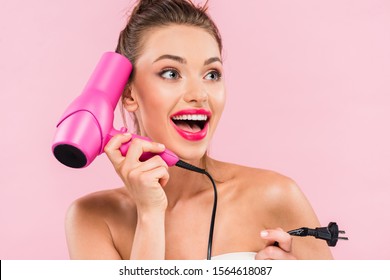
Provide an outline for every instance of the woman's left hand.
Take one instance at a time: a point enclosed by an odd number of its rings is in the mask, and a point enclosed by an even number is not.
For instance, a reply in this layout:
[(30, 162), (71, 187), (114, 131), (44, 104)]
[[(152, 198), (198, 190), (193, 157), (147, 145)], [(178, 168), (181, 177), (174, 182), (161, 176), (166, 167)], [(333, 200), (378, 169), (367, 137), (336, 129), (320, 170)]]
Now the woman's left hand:
[[(268, 229), (261, 232), (260, 236), (267, 241), (266, 247), (258, 252), (255, 257), (256, 260), (293, 260), (297, 259), (292, 253), (292, 236), (280, 228), (275, 229)], [(274, 246), (274, 242), (278, 242), (278, 246)]]

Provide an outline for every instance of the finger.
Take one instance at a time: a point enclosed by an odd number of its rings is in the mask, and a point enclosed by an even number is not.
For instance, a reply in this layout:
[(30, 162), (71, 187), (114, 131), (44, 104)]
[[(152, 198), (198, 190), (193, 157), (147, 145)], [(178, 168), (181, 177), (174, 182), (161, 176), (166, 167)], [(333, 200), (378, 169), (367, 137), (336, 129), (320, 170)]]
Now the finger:
[(169, 179), (169, 174), (167, 169), (163, 166), (160, 166), (146, 172), (141, 173), (139, 177), (140, 180), (142, 185), (159, 186), (159, 187), (164, 186), (160, 183), (166, 184), (166, 183)]
[(282, 249), (287, 252), (291, 252), (292, 244), (292, 239), (291, 235), (279, 228), (278, 229), (274, 229), (264, 230), (260, 234), (262, 238), (268, 241), (268, 244), (273, 244), (275, 241), (278, 242), (278, 246)]
[(168, 182), (170, 177), (169, 174), (167, 166), (165, 169), (164, 167), (164, 172), (162, 177), (161, 175), (159, 182), (162, 187), (165, 187)]
[(156, 168), (153, 172), (156, 177), (156, 178), (160, 179), (158, 181), (162, 188), (163, 187), (167, 184), (167, 183), (169, 179), (169, 174), (167, 168), (163, 167)]
[(258, 260), (292, 260), (296, 259), (295, 256), (290, 253), (287, 252), (278, 247), (274, 246), (267, 246), (267, 247), (260, 251), (255, 255), (255, 259)]
[(168, 171), (168, 166), (166, 162), (158, 155), (154, 156), (145, 162), (143, 162), (138, 166), (139, 171), (143, 172), (151, 170), (157, 168), (161, 166), (167, 169)]
[(165, 146), (162, 144), (148, 141), (137, 138), (133, 138), (131, 145), (128, 150), (126, 155), (126, 159), (130, 162), (140, 162), (139, 159), (143, 153), (148, 152), (157, 154), (162, 152), (165, 150)]
[(112, 137), (109, 142), (108, 142), (104, 148), (104, 151), (107, 155), (109, 159), (112, 163), (115, 167), (116, 166), (121, 162), (122, 162), (124, 158), (121, 153), (119, 149), (123, 143), (125, 143), (131, 140), (132, 136), (129, 132), (124, 134), (118, 134)]

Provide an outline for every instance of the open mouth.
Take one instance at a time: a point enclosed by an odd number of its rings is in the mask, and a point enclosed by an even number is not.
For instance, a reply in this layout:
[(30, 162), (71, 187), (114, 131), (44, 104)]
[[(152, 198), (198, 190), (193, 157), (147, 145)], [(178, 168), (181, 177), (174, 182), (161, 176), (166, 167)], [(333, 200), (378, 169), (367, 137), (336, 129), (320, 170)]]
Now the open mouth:
[(177, 127), (182, 130), (188, 132), (193, 133), (197, 133), (203, 130), (208, 122), (210, 118), (206, 115), (200, 114), (192, 114), (190, 115), (180, 115), (174, 116), (173, 115), (172, 120)]
[(183, 110), (171, 116), (171, 120), (174, 127), (180, 136), (181, 135), (184, 139), (191, 141), (198, 141), (203, 139), (207, 136), (208, 132), (208, 126), (211, 116), (211, 112), (204, 109), (186, 109), (188, 110)]

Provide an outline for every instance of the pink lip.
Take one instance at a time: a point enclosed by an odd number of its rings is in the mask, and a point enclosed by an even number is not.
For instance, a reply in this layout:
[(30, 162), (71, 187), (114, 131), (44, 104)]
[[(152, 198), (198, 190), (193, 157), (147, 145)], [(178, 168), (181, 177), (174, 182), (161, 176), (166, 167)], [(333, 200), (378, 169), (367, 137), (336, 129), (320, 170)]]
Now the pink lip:
[(172, 117), (176, 116), (196, 114), (207, 115), (209, 119), (211, 116), (211, 112), (204, 109), (185, 109), (187, 110), (182, 110), (177, 112), (171, 116), (171, 122), (178, 133), (185, 139), (191, 141), (198, 141), (204, 139), (207, 135), (209, 122), (207, 122), (203, 129), (200, 131), (196, 133), (185, 131), (176, 126), (176, 124), (172, 121)]

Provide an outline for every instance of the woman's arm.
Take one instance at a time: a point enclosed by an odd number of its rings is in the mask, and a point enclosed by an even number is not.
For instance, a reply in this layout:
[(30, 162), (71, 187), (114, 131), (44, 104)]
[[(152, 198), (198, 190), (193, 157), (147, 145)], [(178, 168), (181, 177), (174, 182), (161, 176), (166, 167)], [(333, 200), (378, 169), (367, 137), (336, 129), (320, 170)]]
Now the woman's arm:
[[(264, 249), (260, 251), (257, 257), (261, 259), (280, 259), (278, 258), (287, 259), (332, 259), (333, 257), (327, 244), (324, 240), (316, 239), (313, 237), (291, 237), (287, 231), (302, 227), (308, 227), (313, 228), (321, 226), (310, 204), (298, 186), (291, 179), (281, 176), (277, 181), (277, 183), (270, 186), (266, 193), (267, 199), (266, 199), (271, 215), (273, 218), (269, 226), (269, 230), (263, 231), (261, 237), (267, 241), (267, 245)], [(273, 246), (275, 241), (279, 242), (279, 247)]]
[(137, 226), (133, 242), (130, 259), (141, 260), (165, 259), (165, 212), (161, 211), (155, 211), (157, 212), (143, 213), (138, 214)]
[(145, 152), (157, 153), (162, 152), (165, 148), (163, 145), (139, 139), (134, 139), (125, 157), (119, 150), (120, 146), (131, 139), (131, 135), (127, 134), (122, 135), (118, 134), (112, 138), (105, 147), (105, 151), (116, 171), (124, 183), (136, 207), (137, 215), (137, 223), (134, 237), (131, 249), (130, 259), (165, 259), (165, 211), (168, 203), (166, 195), (163, 189), (169, 179), (168, 167), (161, 157), (157, 156), (151, 158), (144, 162), (140, 162), (139, 157)]

